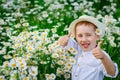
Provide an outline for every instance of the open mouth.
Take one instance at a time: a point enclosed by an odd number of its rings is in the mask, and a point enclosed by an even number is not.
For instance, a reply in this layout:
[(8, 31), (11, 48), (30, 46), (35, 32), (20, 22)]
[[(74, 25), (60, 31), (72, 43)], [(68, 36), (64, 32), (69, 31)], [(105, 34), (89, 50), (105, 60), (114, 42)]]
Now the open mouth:
[(88, 48), (90, 44), (91, 43), (83, 43), (82, 46), (84, 48)]

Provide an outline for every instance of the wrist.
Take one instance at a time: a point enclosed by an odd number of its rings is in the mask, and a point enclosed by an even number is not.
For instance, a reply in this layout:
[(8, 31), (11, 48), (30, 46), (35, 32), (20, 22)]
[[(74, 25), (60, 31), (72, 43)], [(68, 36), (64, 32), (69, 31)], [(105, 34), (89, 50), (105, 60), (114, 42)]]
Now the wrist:
[(101, 59), (103, 62), (105, 60), (107, 56), (103, 53), (103, 55)]

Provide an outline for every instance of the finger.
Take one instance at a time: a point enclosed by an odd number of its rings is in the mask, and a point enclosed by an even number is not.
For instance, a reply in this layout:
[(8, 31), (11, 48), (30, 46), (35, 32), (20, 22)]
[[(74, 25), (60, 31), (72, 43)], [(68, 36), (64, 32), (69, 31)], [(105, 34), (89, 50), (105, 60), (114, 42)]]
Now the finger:
[(64, 43), (67, 43), (69, 41), (67, 40), (63, 40)]
[(98, 51), (97, 47), (96, 49), (95, 47), (93, 50), (92, 48), (92, 53), (97, 53)]
[(102, 59), (104, 57), (101, 55), (96, 54), (93, 56), (97, 59)]
[(99, 56), (99, 54), (92, 54), (95, 56)]
[(98, 42), (97, 48), (101, 48), (102, 42), (101, 40), (100, 42)]
[(98, 51), (96, 51), (92, 52), (93, 55), (97, 55), (98, 53)]
[(97, 57), (101, 55), (99, 54), (94, 54), (93, 53), (94, 57)]

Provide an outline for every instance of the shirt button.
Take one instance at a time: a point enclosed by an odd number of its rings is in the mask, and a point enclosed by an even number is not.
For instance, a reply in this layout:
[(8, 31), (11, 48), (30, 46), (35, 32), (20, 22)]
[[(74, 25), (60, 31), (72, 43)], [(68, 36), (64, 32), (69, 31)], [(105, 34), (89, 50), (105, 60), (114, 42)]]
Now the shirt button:
[(75, 74), (75, 77), (77, 77), (77, 74)]
[(80, 55), (79, 58), (82, 58), (83, 56), (84, 55)]
[(80, 64), (77, 65), (80, 66)]
[(83, 55), (80, 56), (83, 57)]

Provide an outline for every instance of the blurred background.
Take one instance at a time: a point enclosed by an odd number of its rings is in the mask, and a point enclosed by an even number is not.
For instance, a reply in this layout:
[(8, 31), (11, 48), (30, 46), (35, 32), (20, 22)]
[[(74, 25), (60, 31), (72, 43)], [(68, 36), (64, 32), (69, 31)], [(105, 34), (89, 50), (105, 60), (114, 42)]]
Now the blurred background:
[[(65, 71), (67, 68), (65, 64), (62, 63), (67, 63), (67, 57), (70, 58), (75, 55), (64, 55), (65, 59), (65, 61), (63, 60), (64, 58), (60, 57), (56, 59), (57, 56), (63, 56), (63, 55), (57, 54), (53, 55), (52, 49), (58, 44), (54, 42), (56, 42), (60, 36), (65, 35), (68, 33), (68, 28), (70, 23), (75, 19), (79, 18), (79, 16), (84, 15), (88, 15), (96, 17), (99, 21), (103, 22), (106, 25), (105, 30), (105, 37), (102, 39), (104, 43), (103, 42), (102, 48), (110, 55), (112, 60), (116, 63), (118, 64), (119, 71), (120, 69), (120, 16), (120, 1), (118, 0), (0, 0), (0, 80), (50, 80), (48, 79), (55, 80), (70, 80), (71, 67), (70, 66), (68, 71)], [(114, 79), (105, 77), (104, 80), (120, 80), (120, 74), (118, 74), (117, 78)]]

